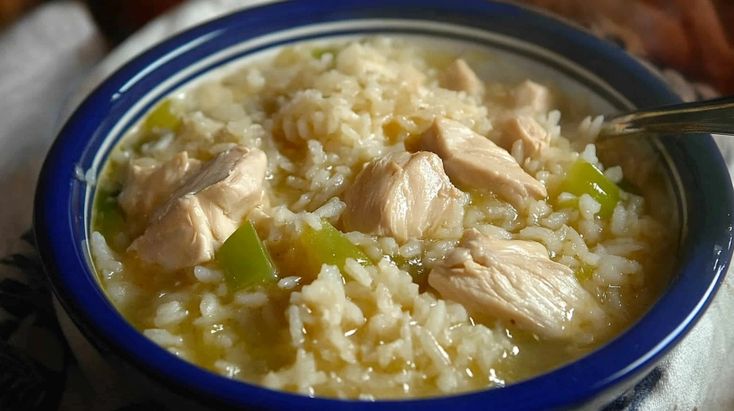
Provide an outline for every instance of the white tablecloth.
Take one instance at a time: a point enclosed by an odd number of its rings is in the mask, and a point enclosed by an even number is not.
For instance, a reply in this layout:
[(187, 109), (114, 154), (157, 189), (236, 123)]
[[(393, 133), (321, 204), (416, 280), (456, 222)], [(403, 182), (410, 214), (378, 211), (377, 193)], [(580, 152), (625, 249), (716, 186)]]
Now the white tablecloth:
[[(24, 258), (33, 259), (33, 249), (20, 237), (31, 227), (31, 208), (36, 178), (42, 161), (61, 119), (82, 95), (101, 78), (127, 59), (157, 41), (192, 24), (255, 2), (249, 1), (191, 1), (149, 25), (111, 53), (107, 54), (100, 36), (86, 11), (80, 3), (69, 1), (48, 3), (37, 9), (16, 24), (0, 34), (0, 196), (0, 259), (4, 256), (6, 264), (0, 266), (0, 280), (8, 278), (27, 283), (28, 266), (23, 264)], [(729, 275), (705, 316), (644, 383), (612, 405), (610, 409), (655, 410), (665, 409), (734, 410), (734, 320), (734, 276)], [(143, 403), (151, 401), (118, 385), (114, 374), (78, 336), (72, 336), (70, 344), (79, 358), (64, 363), (63, 345), (37, 322), (42, 315), (34, 312), (19, 314), (1, 303), (6, 294), (0, 294), (0, 324), (12, 324), (12, 332), (5, 332), (6, 346), (15, 348), (62, 377), (52, 381), (63, 385), (61, 396), (54, 404), (63, 409), (85, 409), (106, 410), (119, 409), (132, 402)], [(696, 90), (674, 73), (668, 73), (671, 83), (685, 95), (693, 96)], [(730, 165), (734, 164), (734, 146), (725, 139), (717, 139)]]

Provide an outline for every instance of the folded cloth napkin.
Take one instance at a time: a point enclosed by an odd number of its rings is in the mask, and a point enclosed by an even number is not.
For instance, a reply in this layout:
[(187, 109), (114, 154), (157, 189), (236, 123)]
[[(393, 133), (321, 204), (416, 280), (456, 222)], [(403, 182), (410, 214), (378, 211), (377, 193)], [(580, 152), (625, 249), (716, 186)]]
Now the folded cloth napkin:
[[(0, 159), (0, 236), (0, 408), (5, 409), (133, 410), (156, 406), (155, 401), (129, 389), (62, 315), (59, 326), (30, 232), (33, 192), (40, 165), (58, 126), (93, 86), (128, 59), (159, 40), (201, 21), (256, 3), (252, 1), (199, 0), (189, 2), (150, 24), (105, 57), (103, 42), (86, 10), (76, 1), (62, 1), (45, 4), (0, 35)], [(734, 277), (730, 274), (708, 311), (685, 339), (639, 384), (605, 408), (609, 410), (646, 410), (679, 409), (734, 410), (734, 343), (734, 323), (728, 318), (734, 310)], [(666, 78), (687, 100), (709, 94), (711, 90), (692, 85), (673, 72), (665, 72)], [(724, 138), (716, 138), (732, 170), (734, 163), (734, 145)]]

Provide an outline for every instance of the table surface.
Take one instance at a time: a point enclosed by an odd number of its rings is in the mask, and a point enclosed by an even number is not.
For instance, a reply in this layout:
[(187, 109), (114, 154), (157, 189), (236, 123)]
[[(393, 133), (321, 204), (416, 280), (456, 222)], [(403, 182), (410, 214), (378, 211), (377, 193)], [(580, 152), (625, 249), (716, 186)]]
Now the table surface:
[[(131, 409), (149, 404), (151, 400), (128, 388), (86, 342), (62, 319), (61, 327), (67, 334), (67, 345), (56, 323), (39, 263), (27, 234), (31, 224), (31, 208), (36, 178), (44, 156), (61, 121), (94, 84), (126, 60), (159, 40), (194, 24), (235, 9), (261, 2), (249, 0), (199, 0), (189, 2), (145, 27), (122, 45), (109, 53), (88, 14), (80, 3), (72, 1), (46, 3), (0, 34), (0, 122), (0, 193), (7, 193), (0, 197), (0, 335), (0, 365), (8, 358), (29, 360), (30, 367), (39, 371), (37, 386), (47, 394), (44, 406), (72, 410), (87, 409), (104, 410)], [(671, 409), (734, 410), (734, 326), (728, 315), (734, 311), (734, 276), (729, 274), (710, 308), (690, 333), (641, 384), (611, 405), (607, 409), (651, 410)], [(708, 90), (689, 83), (676, 73), (664, 72), (671, 85), (687, 99), (695, 98)], [(732, 171), (734, 167), (734, 144), (717, 136), (717, 141)]]

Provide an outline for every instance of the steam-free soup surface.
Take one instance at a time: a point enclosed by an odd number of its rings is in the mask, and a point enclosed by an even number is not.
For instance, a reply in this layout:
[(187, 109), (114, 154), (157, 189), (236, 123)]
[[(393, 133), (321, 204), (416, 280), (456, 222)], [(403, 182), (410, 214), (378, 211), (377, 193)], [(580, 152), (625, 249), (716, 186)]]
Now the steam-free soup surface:
[(675, 227), (659, 223), (662, 213), (650, 206), (652, 197), (667, 199), (654, 162), (635, 170), (622, 170), (618, 164), (601, 164), (593, 142), (602, 117), (583, 118), (585, 107), (547, 82), (530, 79), (498, 83), (472, 68), (493, 66), (494, 55), (456, 50), (437, 52), (412, 39), (379, 37), (340, 42), (298, 44), (193, 85), (159, 102), (114, 150), (97, 188), (91, 248), (101, 283), (116, 307), (146, 336), (177, 356), (226, 376), (273, 388), (317, 396), (369, 399), (432, 396), (500, 386), (542, 373), (590, 352), (634, 322), (656, 298), (669, 277)]

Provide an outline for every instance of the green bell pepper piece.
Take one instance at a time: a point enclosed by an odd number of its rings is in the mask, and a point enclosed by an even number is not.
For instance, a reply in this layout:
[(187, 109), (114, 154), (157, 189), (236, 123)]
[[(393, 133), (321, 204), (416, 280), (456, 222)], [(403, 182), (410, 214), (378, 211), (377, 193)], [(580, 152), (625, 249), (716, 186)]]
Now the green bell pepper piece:
[(172, 111), (172, 104), (170, 99), (167, 99), (158, 104), (151, 112), (149, 112), (143, 123), (143, 128), (147, 134), (148, 133), (158, 130), (175, 130), (178, 126), (180, 122), (180, 118)]
[(427, 268), (423, 264), (422, 258), (418, 257), (407, 258), (397, 255), (392, 257), (393, 262), (401, 269), (408, 272), (416, 283), (421, 284), (425, 284), (426, 280), (427, 272)]
[(595, 270), (593, 266), (583, 263), (581, 265), (574, 273), (576, 277), (579, 281), (585, 281), (591, 279)]
[(562, 183), (560, 189), (561, 192), (567, 192), (579, 196), (584, 194), (588, 194), (602, 206), (599, 215), (604, 218), (611, 216), (617, 203), (620, 198), (620, 191), (617, 185), (607, 178), (600, 170), (590, 163), (579, 158), (570, 168), (565, 179)]
[(311, 56), (318, 60), (324, 55), (327, 54), (331, 54), (335, 57), (337, 55), (339, 50), (337, 48), (333, 47), (318, 47), (311, 50)]
[(95, 196), (94, 208), (96, 211), (93, 225), (93, 229), (102, 233), (105, 238), (125, 230), (125, 219), (122, 211), (118, 203), (117, 198), (119, 191), (115, 190), (110, 190), (99, 188)]
[(325, 220), (321, 220), (321, 230), (315, 230), (310, 226), (306, 224), (300, 237), (301, 248), (304, 254), (306, 269), (311, 273), (318, 273), (323, 264), (336, 265), (342, 272), (347, 258), (352, 258), (363, 265), (370, 264), (370, 260), (363, 251), (356, 246), (338, 230)]
[(245, 288), (264, 283), (273, 282), (277, 279), (276, 270), (268, 252), (258, 235), (252, 223), (248, 221), (238, 228), (224, 243), (216, 254), (216, 258), (224, 273), (230, 287), (234, 290)]

